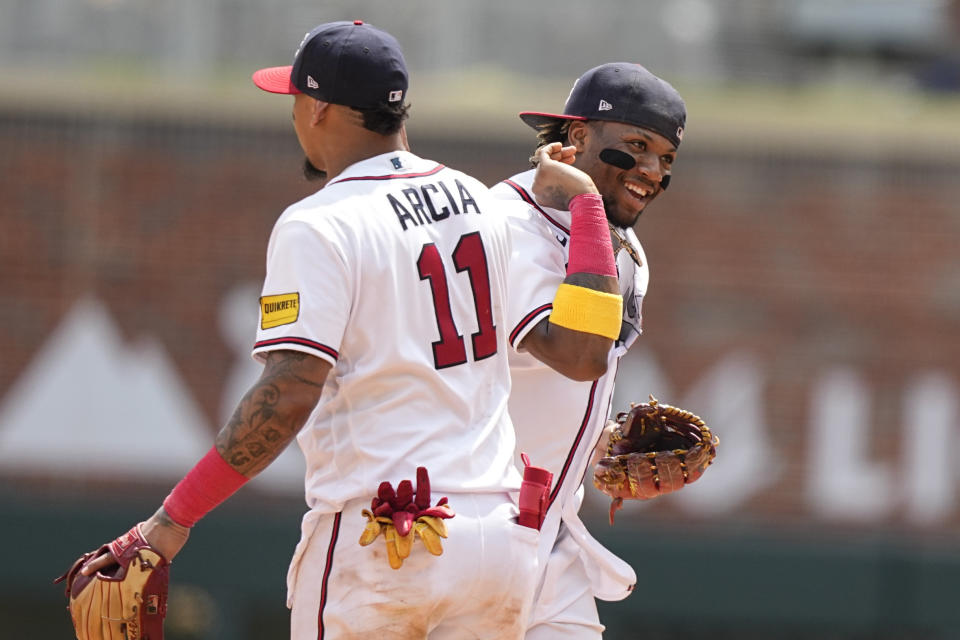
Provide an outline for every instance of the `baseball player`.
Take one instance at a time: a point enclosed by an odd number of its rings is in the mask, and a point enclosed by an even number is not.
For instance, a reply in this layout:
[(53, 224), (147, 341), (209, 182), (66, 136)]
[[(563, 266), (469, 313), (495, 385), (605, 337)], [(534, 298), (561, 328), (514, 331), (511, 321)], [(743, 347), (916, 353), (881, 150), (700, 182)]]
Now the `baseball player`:
[[(322, 189), (289, 207), (279, 218), (270, 237), (254, 355), (265, 367), (206, 456), (180, 481), (154, 515), (100, 551), (86, 555), (67, 575), (68, 591), (77, 575), (87, 581), (144, 546), (170, 561), (186, 543), (191, 526), (274, 460), (295, 437), (306, 456), (306, 515), (287, 577), (292, 639), (352, 637), (370, 633), (399, 638), (521, 638), (536, 582), (538, 530), (519, 523), (511, 495), (522, 483), (513, 461), (515, 439), (506, 409), (510, 383), (507, 355), (506, 281), (512, 248), (507, 217), (494, 213), (512, 206), (496, 199), (474, 178), (408, 152), (403, 132), (408, 71), (394, 37), (359, 21), (322, 24), (305, 35), (291, 65), (256, 71), (253, 82), (264, 91), (294, 95), (293, 121), (308, 175), (324, 181)], [(572, 244), (597, 247), (604, 270), (612, 271), (612, 254), (599, 196), (588, 177), (567, 165), (573, 153), (555, 144), (539, 151), (538, 191), (571, 204), (594, 228), (574, 233)], [(553, 301), (565, 331), (576, 333), (619, 324), (620, 295), (566, 283), (575, 290)], [(97, 626), (108, 617), (89, 613), (96, 603), (72, 608), (75, 627)], [(165, 610), (164, 593), (145, 599), (154, 613)]]
[(523, 112), (519, 117), (538, 131), (538, 145), (558, 142), (575, 147), (574, 167), (588, 174), (600, 192), (611, 237), (623, 313), (612, 338), (583, 344), (576, 352), (548, 339), (551, 302), (571, 260), (571, 229), (578, 224), (576, 214), (532, 194), (536, 171), (518, 174), (496, 185), (492, 191), (501, 198), (523, 201), (527, 206), (521, 215), (511, 215), (514, 251), (508, 319), (513, 389), (508, 406), (517, 432), (518, 449), (554, 474), (548, 509), (541, 533), (540, 568), (535, 603), (526, 639), (600, 638), (602, 631), (593, 597), (615, 601), (627, 596), (637, 580), (632, 568), (592, 539), (577, 514), (583, 498), (583, 478), (608, 418), (618, 361), (641, 333), (641, 307), (649, 279), (648, 263), (633, 228), (642, 212), (667, 187), (686, 119), (685, 104), (674, 88), (638, 64), (612, 62), (589, 70), (575, 82), (562, 114)]

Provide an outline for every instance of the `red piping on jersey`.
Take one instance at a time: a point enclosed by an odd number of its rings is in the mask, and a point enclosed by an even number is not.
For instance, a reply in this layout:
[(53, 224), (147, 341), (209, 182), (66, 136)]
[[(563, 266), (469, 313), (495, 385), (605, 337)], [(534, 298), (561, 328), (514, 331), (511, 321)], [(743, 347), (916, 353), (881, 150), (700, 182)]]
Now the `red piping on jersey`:
[(523, 187), (509, 179), (501, 181), (514, 189), (520, 196), (523, 200), (535, 208), (550, 222), (569, 236), (570, 233), (569, 229), (565, 227), (553, 218), (542, 208), (536, 203), (534, 199)]
[[(612, 372), (608, 369), (608, 373), (611, 377), (611, 379), (615, 380), (619, 364), (619, 357), (614, 362), (614, 368)], [(599, 442), (603, 435), (603, 430), (599, 430), (596, 440), (592, 444), (590, 450), (594, 450)], [(610, 394), (604, 416), (605, 415), (609, 415), (613, 402), (613, 395)], [(587, 464), (582, 475), (581, 475), (579, 484), (583, 484), (587, 473), (590, 469), (589, 464)]]
[(576, 452), (589, 424), (595, 398), (594, 397), (599, 381), (594, 381), (591, 387), (589, 395), (589, 401), (579, 430), (576, 438), (569, 452), (561, 472), (558, 477), (556, 484), (551, 494), (547, 509), (549, 509), (558, 496), (561, 487), (574, 458)]
[(295, 344), (312, 348), (331, 356), (336, 360), (339, 358), (338, 351), (330, 347), (314, 341), (305, 338), (295, 337), (282, 337), (278, 338), (260, 341), (255, 343), (254, 349), (258, 349), (263, 347), (284, 344)]
[(338, 538), (340, 523), (342, 512), (337, 512), (334, 517), (333, 528), (327, 554), (326, 562), (321, 585), (321, 592), (317, 615), (318, 633), (317, 640), (323, 640), (325, 632), (323, 622), (323, 613), (325, 606), (329, 579), (332, 569), (333, 555), (336, 542)]
[(531, 322), (533, 318), (537, 316), (546, 310), (552, 310), (552, 303), (547, 303), (535, 309), (527, 314), (513, 330), (510, 334), (509, 339), (510, 344), (515, 347), (514, 341), (519, 333)]
[(377, 180), (405, 179), (410, 178), (424, 177), (434, 175), (446, 167), (439, 163), (437, 166), (430, 170), (423, 172), (400, 174), (392, 174), (376, 176), (365, 176), (349, 177), (336, 180), (327, 184), (328, 187), (334, 184), (352, 181)]

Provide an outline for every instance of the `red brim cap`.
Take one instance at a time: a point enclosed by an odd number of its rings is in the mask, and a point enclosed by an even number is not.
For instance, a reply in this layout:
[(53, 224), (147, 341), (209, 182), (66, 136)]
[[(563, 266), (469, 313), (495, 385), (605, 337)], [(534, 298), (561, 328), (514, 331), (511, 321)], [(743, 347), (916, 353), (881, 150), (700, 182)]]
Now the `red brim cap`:
[(522, 112), (518, 115), (524, 123), (535, 129), (553, 122), (557, 120), (582, 121), (588, 120), (586, 117), (578, 116), (545, 113), (539, 112)]
[(293, 84), (291, 80), (292, 66), (287, 66), (273, 67), (261, 69), (255, 72), (252, 76), (254, 84), (261, 89), (268, 92), (280, 94), (296, 94), (301, 93)]

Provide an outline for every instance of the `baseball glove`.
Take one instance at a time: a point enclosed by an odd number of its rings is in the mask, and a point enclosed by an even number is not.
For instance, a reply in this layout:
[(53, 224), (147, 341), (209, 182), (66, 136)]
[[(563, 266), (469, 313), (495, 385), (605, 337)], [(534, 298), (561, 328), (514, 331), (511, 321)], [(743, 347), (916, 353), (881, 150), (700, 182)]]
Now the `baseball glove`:
[[(120, 638), (127, 640), (163, 640), (163, 620), (166, 613), (169, 572), (169, 562), (146, 542), (138, 525), (121, 537), (77, 559), (68, 571), (54, 582), (65, 581), (70, 612), (77, 640), (102, 640)], [(79, 574), (82, 566), (105, 553), (109, 553), (117, 563), (90, 576)]]
[(624, 499), (649, 499), (678, 490), (700, 478), (705, 470), (713, 461), (719, 441), (700, 417), (682, 409), (659, 403), (651, 394), (649, 403), (633, 404), (628, 412), (618, 413), (615, 423), (607, 427), (609, 438), (605, 454), (596, 462), (594, 473), (594, 486), (613, 498), (610, 510), (610, 523), (614, 522), (614, 514), (622, 505)]

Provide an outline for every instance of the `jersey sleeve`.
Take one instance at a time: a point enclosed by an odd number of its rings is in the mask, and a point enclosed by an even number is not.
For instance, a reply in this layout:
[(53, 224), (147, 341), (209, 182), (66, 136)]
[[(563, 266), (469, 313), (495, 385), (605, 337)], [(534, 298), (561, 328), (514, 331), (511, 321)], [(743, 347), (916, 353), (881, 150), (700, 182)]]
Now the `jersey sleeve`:
[(253, 353), (254, 360), (264, 361), (268, 352), (281, 349), (305, 352), (336, 364), (351, 306), (353, 282), (344, 253), (344, 243), (338, 240), (334, 233), (326, 233), (301, 220), (281, 220), (271, 237), (267, 253), (267, 269), (260, 302), (260, 318)]
[(507, 322), (509, 329), (508, 335), (511, 346), (516, 349), (528, 332), (539, 322), (551, 313), (553, 299), (566, 274), (565, 253), (560, 243), (537, 213), (524, 204), (516, 203), (507, 212), (511, 232), (512, 248), (509, 272)]

